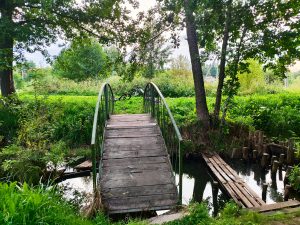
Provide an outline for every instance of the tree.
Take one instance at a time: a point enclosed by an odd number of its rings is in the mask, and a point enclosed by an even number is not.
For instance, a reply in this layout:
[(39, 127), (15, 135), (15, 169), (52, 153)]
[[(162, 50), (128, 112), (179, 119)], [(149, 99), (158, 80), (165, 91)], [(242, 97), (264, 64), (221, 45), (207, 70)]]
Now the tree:
[[(237, 75), (239, 70), (245, 70), (248, 64), (243, 61), (252, 58), (256, 58), (265, 64), (265, 68), (272, 68), (278, 74), (284, 75), (287, 70), (287, 66), (300, 56), (299, 45), (299, 12), (300, 2), (296, 0), (280, 1), (282, 0), (266, 0), (262, 1), (256, 0), (238, 1), (226, 0), (228, 1), (213, 0), (209, 1), (197, 1), (196, 12), (196, 19), (198, 27), (199, 42), (205, 50), (207, 54), (211, 53), (220, 55), (219, 74), (219, 80), (216, 98), (214, 113), (215, 118), (219, 118), (224, 80), (226, 76), (232, 77), (228, 83), (232, 90), (232, 94), (236, 93), (238, 85)], [(214, 47), (221, 45), (220, 50)], [(230, 66), (230, 70), (225, 69)]]
[(163, 35), (163, 31), (166, 29), (167, 25), (165, 20), (161, 20), (160, 14), (161, 8), (157, 6), (148, 10), (147, 14), (141, 13), (139, 15), (140, 26), (142, 31), (139, 34), (137, 46), (134, 47), (132, 58), (133, 56), (135, 63), (138, 63), (139, 71), (144, 77), (149, 78), (153, 78), (157, 72), (162, 71), (164, 68), (166, 63), (169, 62), (169, 57), (171, 53), (171, 47), (168, 43), (167, 38)]
[[(86, 34), (94, 35), (102, 42), (107, 42), (111, 40), (115, 43), (125, 44), (123, 43), (134, 41), (135, 36), (128, 34), (134, 29), (136, 22), (129, 23), (130, 18), (128, 15), (129, 11), (125, 9), (125, 0), (92, 0), (86, 1), (66, 0), (62, 1), (52, 0), (1, 0), (0, 5), (0, 11), (1, 15), (0, 22), (0, 68), (1, 90), (3, 96), (6, 96), (14, 92), (13, 77), (12, 66), (13, 68), (13, 61), (22, 59), (22, 53), (25, 50), (29, 52), (40, 51), (47, 56), (47, 53), (44, 48), (55, 42), (60, 38), (65, 39), (69, 39)], [(128, 1), (135, 5), (133, 0)]]
[(204, 81), (198, 45), (198, 39), (196, 31), (196, 26), (194, 16), (193, 14), (194, 2), (190, 0), (184, 0), (184, 7), (186, 24), (187, 40), (188, 42), (191, 61), (195, 89), (196, 103), (196, 109), (198, 117), (200, 118), (205, 128), (209, 128), (209, 113), (207, 104), (206, 99), (206, 94), (204, 86)]
[[(203, 67), (200, 65), (206, 61), (210, 54), (219, 55), (220, 62), (219, 67), (219, 81), (214, 112), (214, 118), (219, 119), (220, 110), (225, 77), (229, 77), (226, 83), (226, 94), (231, 98), (236, 94), (239, 86), (237, 76), (238, 72), (247, 70), (247, 63), (244, 61), (251, 58), (257, 59), (267, 67), (272, 69), (279, 74), (284, 74), (288, 65), (298, 58), (300, 58), (300, 37), (299, 33), (300, 27), (300, 0), (245, 0), (234, 1), (230, 0), (163, 0), (164, 10), (169, 11), (169, 15), (173, 15), (173, 22), (174, 26), (181, 26), (185, 23), (193, 71), (196, 97), (196, 107), (198, 116), (206, 125), (209, 118), (208, 113), (203, 82)], [(201, 55), (199, 52), (200, 47)]]
[(59, 76), (74, 80), (80, 81), (84, 80), (88, 78), (102, 78), (107, 76), (108, 69), (107, 66), (108, 65), (107, 61), (108, 59), (100, 44), (94, 39), (84, 38), (86, 39), (82, 39), (74, 40), (71, 45), (68, 49), (64, 49), (56, 59), (54, 63), (53, 68), (54, 74), (57, 74)]

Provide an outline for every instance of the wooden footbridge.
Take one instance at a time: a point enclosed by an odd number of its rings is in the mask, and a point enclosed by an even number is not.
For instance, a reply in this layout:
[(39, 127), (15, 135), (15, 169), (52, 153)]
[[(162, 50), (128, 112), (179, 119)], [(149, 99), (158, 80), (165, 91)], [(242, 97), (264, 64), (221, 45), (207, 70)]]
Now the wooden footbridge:
[[(174, 207), (182, 202), (182, 157), (181, 146), (182, 138), (172, 114), (162, 94), (154, 83), (149, 83), (146, 87), (144, 93), (144, 114), (122, 115), (113, 115), (115, 99), (110, 85), (105, 82), (99, 93), (95, 111), (92, 138), (92, 165), (94, 190), (101, 193), (101, 202), (108, 214), (136, 212), (169, 209)], [(280, 208), (300, 205), (299, 201), (293, 201), (268, 205), (258, 196), (218, 154), (203, 154), (204, 160), (222, 187), (237, 204), (244, 208), (250, 208), (262, 212)], [(178, 171), (179, 178), (177, 184), (174, 171)]]
[[(149, 82), (144, 92), (144, 108), (145, 114), (119, 115), (113, 115), (114, 101), (115, 101), (112, 90), (109, 84), (104, 84), (101, 89), (98, 98), (94, 119), (94, 123), (92, 139), (93, 165), (93, 182), (95, 190), (100, 190), (102, 203), (108, 214), (135, 212), (154, 210), (160, 210), (174, 208), (177, 204), (181, 204), (182, 192), (182, 162), (180, 148), (181, 136), (174, 119), (163, 96), (155, 84)], [(179, 181), (176, 186), (175, 175), (172, 171), (179, 171)], [(99, 177), (96, 176), (96, 165), (99, 164)]]

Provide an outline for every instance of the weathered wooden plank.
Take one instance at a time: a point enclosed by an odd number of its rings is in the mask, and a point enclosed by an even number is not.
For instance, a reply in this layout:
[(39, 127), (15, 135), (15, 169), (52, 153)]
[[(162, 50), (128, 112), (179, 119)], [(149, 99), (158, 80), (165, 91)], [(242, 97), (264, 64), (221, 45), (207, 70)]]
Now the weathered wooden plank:
[(234, 193), (235, 191), (236, 195), (236, 196), (238, 200), (242, 201), (243, 204), (247, 207), (253, 207), (253, 204), (247, 199), (249, 198), (246, 198), (236, 186), (233, 182), (229, 182), (228, 185), (230, 185), (230, 186)]
[(226, 184), (227, 182), (219, 173), (215, 168), (211, 162), (209, 161), (208, 160), (207, 164), (212, 171), (213, 173), (221, 183)]
[(92, 168), (92, 164), (91, 160), (87, 160), (78, 165), (74, 167), (74, 169), (79, 170), (90, 170)]
[(138, 164), (126, 166), (122, 165), (116, 165), (111, 167), (109, 166), (103, 167), (102, 170), (104, 174), (107, 173), (113, 173), (113, 172), (117, 173), (122, 172), (126, 173), (134, 171), (145, 171), (149, 170), (151, 171), (155, 171), (159, 172), (161, 170), (166, 170), (171, 171), (170, 166), (166, 163), (154, 163), (152, 164)]
[(177, 190), (174, 184), (165, 184), (163, 185), (157, 185), (141, 186), (137, 187), (117, 188), (104, 188), (101, 190), (102, 196), (103, 194), (103, 199), (109, 198), (110, 199), (114, 198), (131, 197), (147, 196), (152, 195), (157, 195), (172, 194), (177, 193)]
[(237, 195), (236, 194), (230, 186), (229, 183), (223, 184), (225, 183), (221, 183), (221, 187), (222, 185), (223, 187), (230, 196), (236, 203), (238, 205), (241, 207), (245, 207), (245, 205), (239, 200)]
[(119, 137), (121, 138), (107, 139), (105, 141), (105, 145), (104, 143), (105, 151), (109, 151), (110, 149), (108, 148), (118, 146), (122, 148), (125, 146), (135, 146), (139, 147), (144, 146), (152, 146), (156, 144), (158, 144), (163, 145), (164, 143), (163, 139), (161, 137), (158, 136), (154, 137), (139, 137), (125, 138)]
[(250, 201), (252, 205), (251, 208), (252, 206), (257, 207), (261, 205), (257, 202), (255, 197), (249, 194), (248, 189), (247, 191), (247, 187), (242, 186), (238, 183), (235, 183), (235, 185), (237, 188), (238, 189), (242, 192), (242, 196), (243, 195)]
[(249, 194), (250, 195), (255, 199), (256, 199), (256, 202), (258, 202), (260, 206), (261, 205), (265, 205), (266, 203), (251, 189), (244, 181), (240, 179), (240, 180), (236, 182), (239, 183)]
[(210, 161), (215, 168), (227, 182), (231, 181), (231, 178), (224, 172), (222, 168), (218, 166), (218, 165), (214, 160), (213, 158), (209, 158)]
[(160, 135), (160, 133), (159, 129), (155, 126), (156, 127), (144, 127), (132, 129), (128, 128), (124, 128), (118, 129), (117, 128), (113, 129), (107, 129), (105, 133), (105, 138), (124, 137), (136, 137), (147, 136), (156, 135), (154, 136)]
[(143, 150), (125, 151), (105, 151), (103, 155), (103, 159), (110, 159), (115, 158), (113, 159), (120, 158), (126, 158), (143, 157), (152, 157), (157, 156), (155, 157), (163, 156), (167, 156), (167, 152), (166, 151), (164, 152), (160, 150), (162, 149), (151, 149), (150, 151), (148, 150)]
[(259, 212), (265, 212), (277, 210), (287, 208), (297, 207), (300, 206), (300, 202), (296, 200), (288, 200), (290, 201), (280, 202), (281, 203), (266, 204), (262, 206), (258, 207), (251, 208), (251, 210)]
[(110, 119), (117, 118), (121, 118), (132, 117), (130, 118), (135, 117), (140, 117), (138, 118), (143, 117), (151, 117), (150, 114), (146, 113), (142, 113), (144, 114), (118, 114), (110, 115)]
[(103, 160), (103, 167), (108, 167), (121, 166), (128, 167), (132, 166), (133, 167), (140, 164), (155, 164), (166, 163), (168, 162), (168, 158), (166, 157), (135, 157), (137, 158), (133, 158), (127, 159), (129, 158), (119, 159), (113, 159)]
[(142, 196), (138, 197), (140, 198), (133, 197), (117, 199), (110, 199), (107, 201), (103, 201), (104, 206), (108, 207), (110, 212), (111, 211), (115, 211), (132, 209), (136, 209), (139, 211), (146, 211), (153, 207), (153, 206), (157, 207), (168, 206), (174, 206), (176, 205), (176, 201), (177, 195), (175, 194), (167, 194), (166, 195), (162, 195)]
[(138, 121), (136, 122), (125, 122), (111, 123), (107, 123), (107, 127), (109, 128), (112, 127), (116, 128), (116, 127), (120, 128), (137, 127), (152, 127), (157, 125), (157, 124), (153, 122), (151, 123), (147, 121)]
[(105, 174), (101, 180), (101, 186), (104, 188), (128, 187), (135, 186), (155, 185), (172, 183), (173, 175), (172, 173), (158, 173), (154, 171), (150, 171), (150, 173), (146, 172), (140, 173), (134, 173), (127, 177), (121, 176), (123, 175), (115, 176), (105, 176)]
[(219, 167), (221, 167), (228, 177), (233, 181), (237, 180), (235, 179), (240, 179), (237, 174), (233, 174), (226, 166), (227, 164), (223, 161), (219, 160), (218, 157), (213, 157), (214, 161), (217, 163)]

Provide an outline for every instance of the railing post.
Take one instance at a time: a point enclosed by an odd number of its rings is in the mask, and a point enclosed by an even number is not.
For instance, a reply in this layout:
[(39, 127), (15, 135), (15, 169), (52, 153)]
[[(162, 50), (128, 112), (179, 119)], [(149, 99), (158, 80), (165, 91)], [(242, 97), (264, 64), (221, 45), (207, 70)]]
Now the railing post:
[[(94, 192), (95, 192), (97, 188), (96, 185), (97, 185), (96, 180), (96, 146), (94, 145), (92, 145), (92, 167), (93, 183), (93, 188)], [(97, 141), (96, 144), (98, 144)]]
[(182, 205), (182, 183), (183, 167), (182, 169), (183, 163), (183, 159), (181, 149), (181, 142), (180, 140), (178, 146), (179, 150), (178, 148), (179, 152), (178, 150), (179, 158), (179, 196), (178, 196), (179, 198), (178, 201), (179, 199), (178, 204), (181, 205)]
[(105, 119), (109, 119), (109, 113), (108, 98), (108, 91), (107, 84), (104, 88), (105, 102), (105, 117), (106, 115)]
[(151, 113), (152, 117), (155, 117), (155, 101), (154, 88), (152, 84), (151, 87)]

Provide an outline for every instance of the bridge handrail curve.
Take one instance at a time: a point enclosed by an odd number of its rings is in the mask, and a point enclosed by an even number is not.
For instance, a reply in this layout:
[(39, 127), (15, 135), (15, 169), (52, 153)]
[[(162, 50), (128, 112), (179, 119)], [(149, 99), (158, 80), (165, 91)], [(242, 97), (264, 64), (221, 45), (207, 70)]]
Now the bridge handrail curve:
[[(110, 116), (114, 110), (114, 95), (111, 87), (109, 83), (104, 83), (100, 88), (97, 100), (96, 105), (93, 122), (92, 135), (91, 141), (92, 157), (92, 164), (93, 182), (93, 186), (95, 192), (97, 183), (97, 174), (96, 161), (98, 156), (102, 160), (104, 134), (106, 123)], [(101, 165), (99, 165), (99, 174), (101, 174)], [(100, 159), (100, 164), (102, 161)]]
[[(156, 118), (156, 120), (160, 127), (163, 135), (174, 171), (178, 171), (179, 179), (179, 184), (178, 182), (179, 190), (178, 203), (182, 205), (182, 175), (183, 171), (182, 166), (183, 162), (182, 161), (182, 151), (181, 144), (183, 140), (180, 132), (175, 120), (167, 103), (163, 95), (157, 86), (157, 85), (150, 81), (145, 87), (144, 96), (144, 110), (146, 113), (150, 113), (152, 117)], [(172, 128), (168, 127), (167, 120), (165, 113), (165, 109), (172, 125)], [(174, 136), (173, 130), (176, 134)]]

